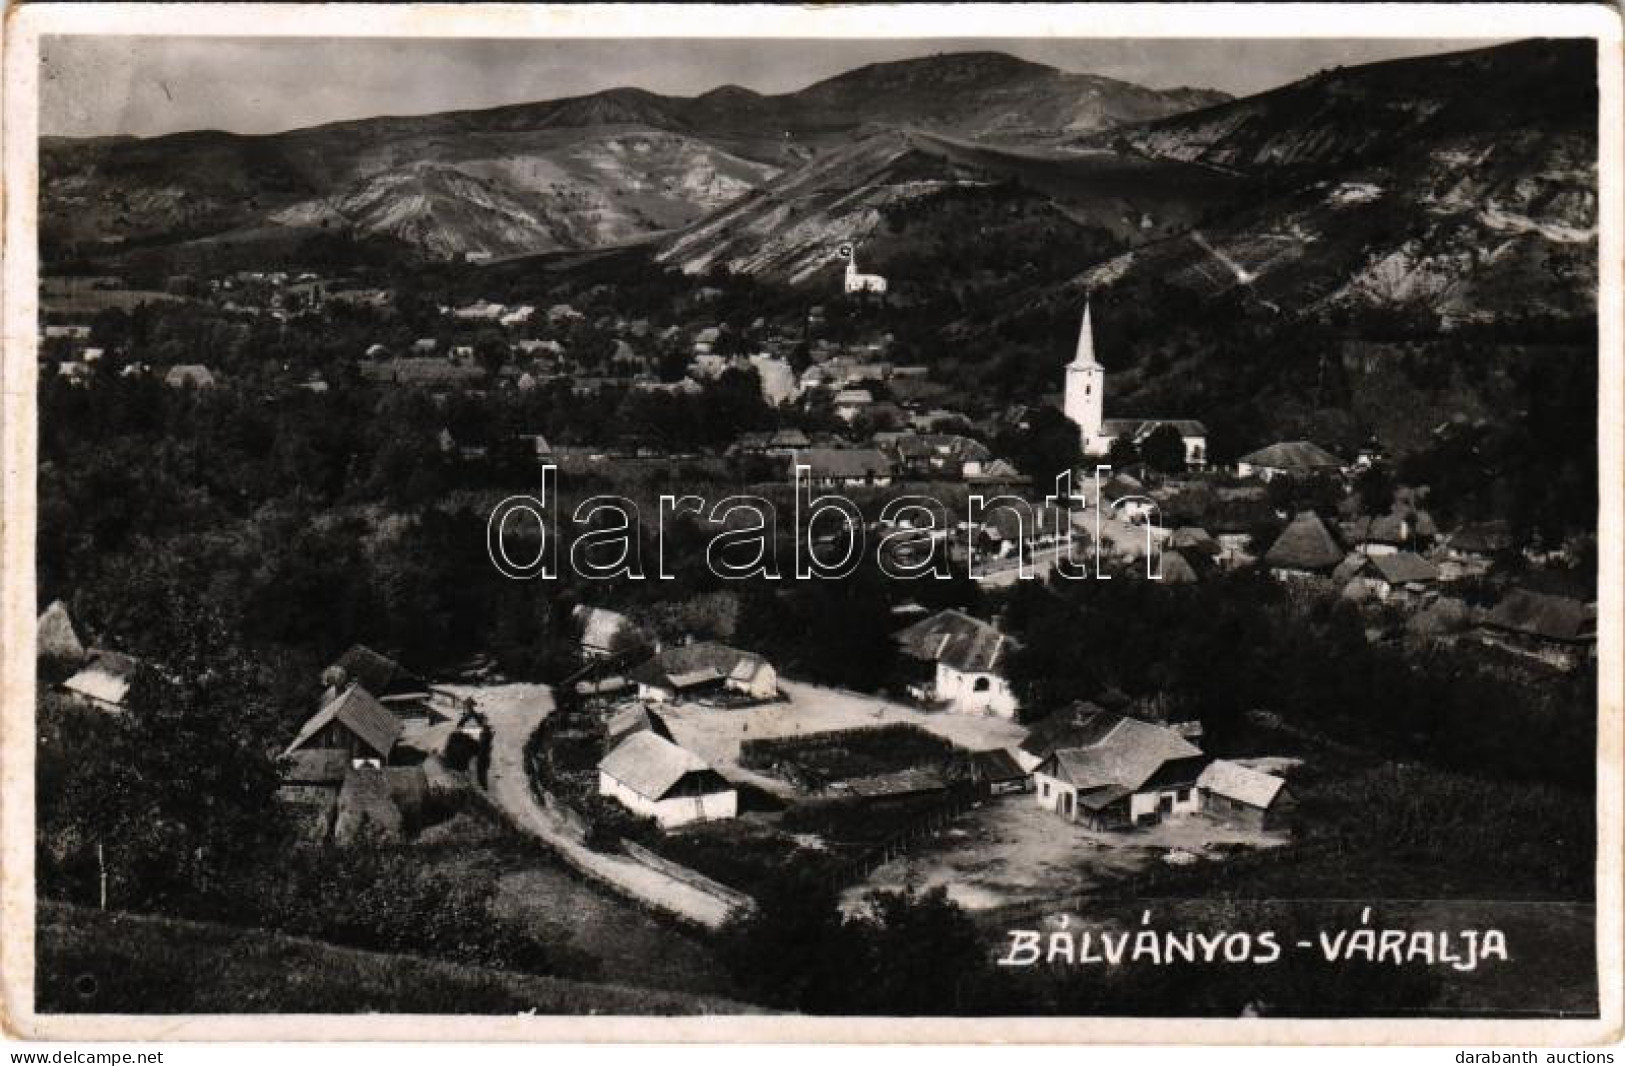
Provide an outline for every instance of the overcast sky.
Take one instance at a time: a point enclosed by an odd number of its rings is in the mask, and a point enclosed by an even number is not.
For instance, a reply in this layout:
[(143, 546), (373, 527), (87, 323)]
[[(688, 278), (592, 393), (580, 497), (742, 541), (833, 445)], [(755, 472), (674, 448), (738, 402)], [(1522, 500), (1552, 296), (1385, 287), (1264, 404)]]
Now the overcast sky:
[(675, 40), (284, 39), (57, 36), (42, 41), (41, 132), (48, 135), (158, 134), (200, 128), (264, 134), (349, 118), (430, 113), (573, 96), (619, 86), (634, 86), (665, 94), (694, 95), (728, 82), (766, 93), (789, 92), (863, 64), (943, 52), (995, 49), (1070, 71), (1106, 75), (1155, 88), (1211, 86), (1240, 96), (1270, 88), (1330, 66), (1471, 48), (1495, 42), (1461, 40), (1315, 40), (1311, 39), (1185, 40)]

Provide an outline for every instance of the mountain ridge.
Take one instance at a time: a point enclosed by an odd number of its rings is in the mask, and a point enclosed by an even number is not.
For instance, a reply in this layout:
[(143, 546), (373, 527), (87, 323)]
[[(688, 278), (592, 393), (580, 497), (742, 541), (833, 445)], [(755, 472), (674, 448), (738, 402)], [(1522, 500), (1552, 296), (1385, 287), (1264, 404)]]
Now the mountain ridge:
[[(687, 225), (719, 207), (701, 174), (674, 178), (670, 193), (649, 207), (619, 204), (624, 166), (606, 156), (593, 161), (589, 144), (614, 131), (689, 138), (662, 142), (674, 153), (634, 180), (659, 183), (682, 161), (759, 185), (878, 124), (911, 126), (989, 141), (1039, 142), (1172, 113), (1193, 103), (1184, 89), (1171, 94), (1085, 74), (1071, 74), (1000, 53), (967, 52), (866, 65), (789, 93), (766, 95), (727, 84), (693, 97), (668, 96), (628, 86), (557, 99), (420, 115), (349, 119), (271, 134), (187, 131), (149, 138), (41, 139), (42, 209), (50, 241), (80, 256), (115, 254), (120, 241), (160, 242), (168, 235), (250, 230), (285, 218), (317, 219), (364, 236), (376, 234), (369, 212), (345, 213), (369, 185), (410, 176), (393, 172), (421, 161), (455, 165), (479, 164), (486, 178), (510, 163), (512, 173), (497, 198), (509, 205), (488, 218), (476, 217), (482, 197), (460, 200), (441, 191), (442, 214), (468, 220), (465, 233), (452, 220), (419, 231), (409, 242), (431, 257), (502, 256), (593, 247)], [(568, 217), (507, 224), (538, 211), (563, 211)], [(1214, 102), (1225, 95), (1201, 89), (1198, 100)], [(473, 190), (479, 173), (457, 185)]]

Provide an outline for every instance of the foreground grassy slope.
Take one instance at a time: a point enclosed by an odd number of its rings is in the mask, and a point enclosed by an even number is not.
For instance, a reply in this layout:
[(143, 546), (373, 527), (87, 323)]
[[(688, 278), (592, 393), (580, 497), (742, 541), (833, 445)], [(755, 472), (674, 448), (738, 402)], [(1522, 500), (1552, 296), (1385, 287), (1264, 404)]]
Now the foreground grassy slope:
[(111, 913), (41, 901), (36, 950), (36, 1011), (43, 1013), (514, 1013), (533, 1010), (542, 1014), (697, 1014), (749, 1012), (755, 1009), (726, 999), (475, 968), (408, 956), (368, 952), (260, 931), (151, 916)]

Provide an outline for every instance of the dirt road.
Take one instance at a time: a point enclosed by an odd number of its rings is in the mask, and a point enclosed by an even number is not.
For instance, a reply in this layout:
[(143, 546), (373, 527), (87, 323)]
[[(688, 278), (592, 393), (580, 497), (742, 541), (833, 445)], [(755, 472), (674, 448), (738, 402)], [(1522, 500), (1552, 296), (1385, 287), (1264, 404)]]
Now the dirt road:
[(539, 722), (554, 708), (550, 689), (540, 685), (514, 684), (494, 686), (442, 686), (448, 691), (473, 698), (493, 730), (488, 792), (491, 798), (520, 827), (543, 841), (575, 868), (642, 903), (711, 929), (722, 926), (731, 912), (727, 904), (709, 894), (622, 856), (595, 851), (576, 842), (533, 796), (523, 762), (523, 747)]

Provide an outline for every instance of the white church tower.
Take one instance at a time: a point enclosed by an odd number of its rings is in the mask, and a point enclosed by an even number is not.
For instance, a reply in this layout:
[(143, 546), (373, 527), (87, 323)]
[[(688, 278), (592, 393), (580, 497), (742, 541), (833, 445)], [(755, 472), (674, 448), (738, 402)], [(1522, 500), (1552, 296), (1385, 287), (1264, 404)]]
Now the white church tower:
[(1105, 370), (1095, 359), (1090, 308), (1086, 302), (1074, 359), (1066, 368), (1063, 413), (1080, 428), (1083, 450), (1090, 454), (1103, 454), (1111, 443), (1103, 437), (1103, 417), (1105, 382)]

